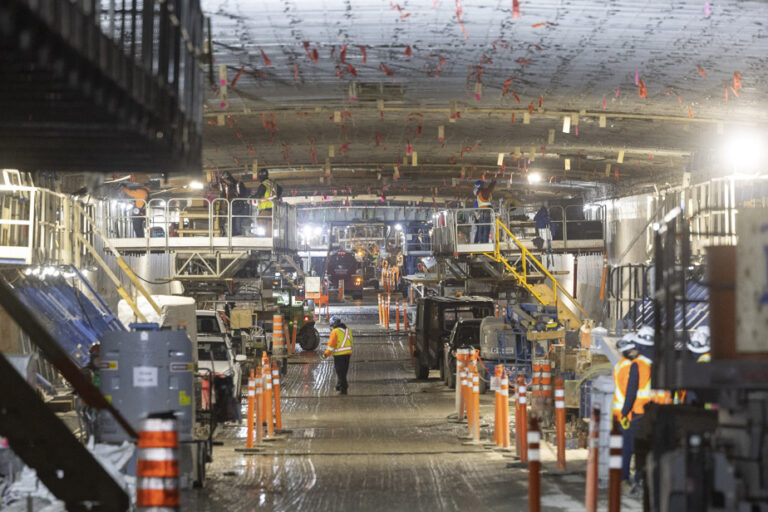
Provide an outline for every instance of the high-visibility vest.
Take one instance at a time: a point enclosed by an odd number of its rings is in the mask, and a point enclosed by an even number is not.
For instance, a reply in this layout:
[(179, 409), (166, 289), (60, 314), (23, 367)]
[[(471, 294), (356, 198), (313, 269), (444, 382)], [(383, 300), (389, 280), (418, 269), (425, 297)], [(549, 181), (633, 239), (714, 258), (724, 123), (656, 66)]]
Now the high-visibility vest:
[(697, 360), (697, 363), (707, 363), (711, 362), (711, 355), (708, 351), (707, 353), (701, 354)]
[(479, 190), (477, 194), (477, 208), (490, 208), (492, 205), (490, 194), (489, 192), (485, 198), (483, 196), (483, 191)]
[(349, 328), (345, 329), (337, 328), (333, 330), (336, 334), (336, 347), (331, 349), (334, 356), (352, 354), (353, 338)]
[(651, 401), (655, 394), (654, 390), (651, 389), (651, 373), (652, 361), (644, 356), (640, 355), (633, 361), (638, 365), (639, 378), (637, 396), (632, 409), (633, 415), (640, 415), (644, 414), (645, 405)]
[(613, 372), (614, 384), (613, 413), (616, 418), (620, 420), (625, 401), (625, 393), (632, 361), (625, 357), (623, 357), (614, 367)]
[(262, 182), (265, 187), (264, 200), (259, 201), (258, 206), (258, 210), (273, 209), (273, 203), (272, 199), (276, 196), (277, 192), (274, 183), (267, 179)]

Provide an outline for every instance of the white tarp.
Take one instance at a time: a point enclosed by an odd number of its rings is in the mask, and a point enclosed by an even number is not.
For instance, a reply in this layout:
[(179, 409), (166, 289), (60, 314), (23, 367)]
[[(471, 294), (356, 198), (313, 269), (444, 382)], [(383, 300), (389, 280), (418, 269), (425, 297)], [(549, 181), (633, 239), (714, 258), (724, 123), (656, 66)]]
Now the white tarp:
[[(159, 315), (143, 296), (139, 296), (136, 302), (139, 309), (149, 322), (155, 322), (162, 326), (170, 326), (175, 330), (180, 323), (185, 323), (187, 333), (194, 346), (193, 354), (197, 355), (197, 339), (196, 304), (194, 299), (190, 297), (163, 295), (152, 295), (152, 299), (162, 308), (163, 314)], [(135, 314), (125, 300), (121, 300), (118, 305), (117, 313), (119, 319), (126, 328), (132, 323), (137, 322)]]

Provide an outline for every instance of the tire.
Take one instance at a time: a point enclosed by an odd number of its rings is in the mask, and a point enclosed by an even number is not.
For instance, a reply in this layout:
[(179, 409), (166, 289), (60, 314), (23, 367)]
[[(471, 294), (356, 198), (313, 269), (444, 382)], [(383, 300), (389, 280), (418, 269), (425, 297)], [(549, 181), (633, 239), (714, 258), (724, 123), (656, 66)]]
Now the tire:
[(311, 351), (315, 350), (319, 346), (320, 338), (319, 334), (316, 328), (312, 327), (303, 329), (299, 335), (298, 343), (304, 351)]
[(446, 375), (445, 366), (445, 358), (444, 356), (440, 358), (439, 363), (439, 368), (440, 378), (444, 383), (445, 381), (445, 373)]
[(456, 385), (456, 362), (455, 358), (451, 357), (449, 363), (446, 374), (446, 383), (450, 389), (454, 389)]
[(429, 365), (426, 365), (421, 362), (420, 357), (417, 356), (414, 361), (414, 370), (416, 379), (421, 380), (427, 380), (429, 376), (429, 372), (430, 370)]

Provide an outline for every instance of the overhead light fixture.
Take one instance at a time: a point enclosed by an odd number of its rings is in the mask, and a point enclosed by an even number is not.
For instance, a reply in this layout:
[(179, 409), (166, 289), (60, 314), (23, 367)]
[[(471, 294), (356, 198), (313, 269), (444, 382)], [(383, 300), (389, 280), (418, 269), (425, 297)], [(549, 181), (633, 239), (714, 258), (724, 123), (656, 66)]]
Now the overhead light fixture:
[(765, 159), (763, 148), (766, 142), (765, 137), (760, 134), (753, 132), (743, 132), (739, 133), (734, 133), (725, 145), (721, 157), (723, 165), (732, 172), (733, 176), (739, 178), (753, 177), (758, 174)]
[(400, 231), (402, 231), (402, 225), (400, 224), (396, 224), (395, 226), (395, 230)]
[(189, 183), (189, 187), (190, 189), (201, 190), (205, 187), (204, 186), (201, 182), (197, 181), (193, 181)]
[(528, 174), (528, 183), (533, 184), (541, 182), (543, 178), (542, 177), (540, 173), (534, 172), (532, 172)]

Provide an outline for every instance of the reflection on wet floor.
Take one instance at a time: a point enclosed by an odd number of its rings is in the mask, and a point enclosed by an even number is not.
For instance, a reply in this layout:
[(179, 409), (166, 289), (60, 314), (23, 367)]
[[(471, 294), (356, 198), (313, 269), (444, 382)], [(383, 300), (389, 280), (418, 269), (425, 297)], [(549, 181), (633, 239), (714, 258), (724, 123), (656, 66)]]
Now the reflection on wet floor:
[[(446, 418), (453, 412), (453, 395), (436, 377), (425, 382), (414, 380), (406, 336), (387, 334), (374, 325), (378, 316), (374, 306), (332, 308), (332, 314), (349, 316), (348, 325), (357, 333), (349, 376), (349, 396), (338, 396), (334, 389), (335, 379), (332, 361), (319, 359), (320, 352), (298, 354), (292, 358), (287, 375), (281, 380), (284, 427), (292, 431), (278, 441), (266, 445), (263, 453), (246, 457), (233, 449), (244, 445), (245, 426), (220, 426), (216, 437), (223, 445), (214, 447), (214, 462), (209, 465), (205, 489), (184, 492), (182, 507), (188, 511), (302, 510), (373, 511), (416, 510), (527, 510), (527, 473), (523, 470), (505, 468), (509, 460), (481, 446), (465, 446), (457, 439), (467, 428)], [(584, 471), (566, 476), (543, 476), (543, 510), (574, 510), (583, 507)], [(493, 419), (493, 395), (483, 395), (481, 411), (485, 418)], [(640, 510), (638, 503), (627, 499), (623, 510)], [(583, 461), (572, 463), (572, 468), (583, 468)]]

